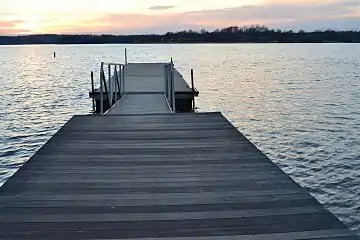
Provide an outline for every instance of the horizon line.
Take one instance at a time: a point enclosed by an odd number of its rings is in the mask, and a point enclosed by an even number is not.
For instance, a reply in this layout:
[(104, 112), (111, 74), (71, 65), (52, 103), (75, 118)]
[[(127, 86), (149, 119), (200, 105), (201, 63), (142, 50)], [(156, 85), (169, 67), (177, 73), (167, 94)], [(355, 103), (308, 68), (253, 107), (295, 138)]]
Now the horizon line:
[(243, 26), (230, 26), (221, 28), (211, 29), (186, 29), (178, 31), (165, 32), (161, 33), (139, 33), (129, 34), (123, 33), (125, 34), (103, 33), (46, 33), (18, 34), (0, 35), (0, 37), (16, 37), (39, 36), (90, 36), (88, 35), (95, 36), (152, 36), (150, 35), (160, 36), (168, 34), (174, 34), (186, 32), (191, 33), (191, 32), (199, 34), (203, 34), (220, 32), (227, 29), (234, 28), (238, 28), (239, 30), (243, 29), (243, 30), (255, 28), (259, 29), (262, 28), (267, 30), (265, 31), (280, 31), (286, 33), (306, 33), (325, 32), (329, 31), (334, 32), (360, 32), (360, 29), (350, 29), (352, 30), (326, 28), (314, 30), (311, 31), (307, 30), (291, 28), (286, 29), (284, 28), (270, 28), (264, 25), (256, 24), (255, 25)]

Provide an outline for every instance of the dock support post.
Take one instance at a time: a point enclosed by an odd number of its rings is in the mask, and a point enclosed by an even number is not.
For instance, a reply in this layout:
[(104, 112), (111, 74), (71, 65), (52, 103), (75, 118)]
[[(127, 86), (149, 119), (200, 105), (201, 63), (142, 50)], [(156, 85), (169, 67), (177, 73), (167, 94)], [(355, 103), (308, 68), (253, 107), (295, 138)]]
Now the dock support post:
[[(91, 90), (92, 88), (92, 92), (93, 94), (95, 90), (94, 85), (94, 73), (95, 72), (91, 71), (91, 88), (92, 86)], [(96, 109), (95, 104), (95, 98), (92, 98), (93, 109), (94, 113)]]
[(195, 88), (194, 87), (194, 71), (195, 70), (191, 69), (191, 82), (192, 90), (193, 92)]
[[(195, 90), (194, 81), (194, 71), (195, 70), (191, 69), (191, 87), (193, 94)], [(195, 103), (195, 97), (193, 97), (192, 111), (195, 111), (196, 106)]]

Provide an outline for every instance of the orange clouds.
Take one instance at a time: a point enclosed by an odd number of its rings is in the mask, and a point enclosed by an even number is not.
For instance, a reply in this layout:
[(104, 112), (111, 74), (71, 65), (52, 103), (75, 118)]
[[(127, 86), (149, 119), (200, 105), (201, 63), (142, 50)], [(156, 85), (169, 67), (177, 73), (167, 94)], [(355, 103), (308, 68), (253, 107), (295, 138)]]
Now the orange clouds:
[(18, 34), (22, 32), (27, 33), (27, 30), (19, 28), (18, 25), (24, 23), (20, 20), (1, 20), (0, 18), (0, 35), (14, 35)]

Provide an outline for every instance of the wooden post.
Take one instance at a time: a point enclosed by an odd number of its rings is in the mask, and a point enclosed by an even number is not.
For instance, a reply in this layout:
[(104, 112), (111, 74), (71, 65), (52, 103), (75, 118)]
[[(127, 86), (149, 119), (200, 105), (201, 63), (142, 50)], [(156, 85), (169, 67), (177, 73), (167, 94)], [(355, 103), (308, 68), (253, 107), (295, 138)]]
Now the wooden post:
[[(92, 70), (91, 72), (91, 81), (92, 93), (94, 94), (95, 89), (94, 88), (94, 74)], [(96, 109), (95, 104), (95, 99), (93, 96), (92, 100), (93, 106), (93, 111), (97, 110)]]
[[(195, 90), (194, 83), (194, 71), (195, 70), (191, 69), (191, 85), (193, 94), (194, 94)], [(193, 102), (192, 111), (195, 111), (196, 106), (195, 103), (195, 96), (193, 95)]]
[(195, 70), (191, 69), (191, 81), (192, 91), (194, 91), (195, 90), (194, 85), (194, 71)]

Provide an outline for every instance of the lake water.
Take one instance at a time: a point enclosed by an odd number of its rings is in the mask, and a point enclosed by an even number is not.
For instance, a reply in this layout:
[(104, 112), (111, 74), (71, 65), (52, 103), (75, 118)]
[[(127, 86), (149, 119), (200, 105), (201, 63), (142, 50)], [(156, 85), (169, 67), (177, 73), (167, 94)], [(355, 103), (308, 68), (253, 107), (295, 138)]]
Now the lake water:
[[(192, 67), (195, 71), (195, 83), (201, 94), (196, 103), (199, 111), (221, 111), (243, 133), (283, 169), (360, 235), (360, 45), (356, 44), (241, 44), (209, 45), (127, 45), (129, 52), (129, 60), (134, 62), (151, 61), (164, 62), (173, 57), (177, 67), (186, 77)], [(100, 61), (123, 62), (123, 45), (102, 45), (64, 46), (48, 45), (46, 46), (0, 46), (0, 180), (2, 184), (74, 114), (89, 114), (92, 110), (92, 104), (87, 95), (90, 88), (90, 71), (99, 72)], [(53, 59), (53, 52), (57, 52), (57, 58)]]

